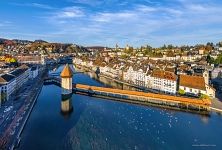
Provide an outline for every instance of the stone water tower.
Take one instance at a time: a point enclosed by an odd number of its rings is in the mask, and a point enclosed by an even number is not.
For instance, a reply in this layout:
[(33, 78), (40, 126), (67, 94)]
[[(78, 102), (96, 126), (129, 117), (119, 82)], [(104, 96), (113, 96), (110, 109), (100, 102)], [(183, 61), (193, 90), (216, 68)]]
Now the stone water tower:
[(61, 77), (61, 81), (62, 95), (68, 95), (72, 94), (72, 79), (73, 73), (71, 69), (67, 63), (60, 75)]

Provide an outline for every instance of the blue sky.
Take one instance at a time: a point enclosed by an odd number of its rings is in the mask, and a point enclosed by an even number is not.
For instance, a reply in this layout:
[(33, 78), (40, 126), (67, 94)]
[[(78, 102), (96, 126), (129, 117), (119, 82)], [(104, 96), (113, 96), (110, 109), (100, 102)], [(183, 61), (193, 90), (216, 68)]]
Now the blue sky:
[(0, 37), (14, 39), (14, 38), (31, 40), (40, 39), (46, 40), (52, 42), (74, 43), (86, 46), (99, 45), (114, 47), (116, 43), (121, 46), (128, 44), (134, 46), (146, 45), (147, 44), (156, 47), (166, 44), (183, 45), (187, 44), (191, 45), (196, 43), (217, 42), (222, 41), (222, 0), (216, 0), (136, 0), (0, 0)]

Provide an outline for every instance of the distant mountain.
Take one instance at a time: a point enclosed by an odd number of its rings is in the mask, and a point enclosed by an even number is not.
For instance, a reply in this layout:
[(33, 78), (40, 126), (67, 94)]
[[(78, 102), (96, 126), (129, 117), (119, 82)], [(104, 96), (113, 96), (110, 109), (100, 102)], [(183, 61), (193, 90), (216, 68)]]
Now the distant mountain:
[(2, 44), (8, 39), (1, 38), (0, 39), (0, 44)]
[(12, 41), (16, 43), (17, 44), (24, 44), (33, 43), (33, 41), (25, 40), (13, 39)]
[(42, 50), (46, 53), (89, 53), (89, 50), (85, 47), (78, 45), (74, 44), (58, 43), (50, 43), (46, 41), (40, 39), (33, 41), (26, 40), (14, 39), (12, 40), (8, 39), (0, 38), (0, 44), (9, 45), (24, 45), (25, 52), (26, 51), (31, 51), (29, 52), (38, 51), (42, 51)]
[(36, 43), (47, 43), (49, 42), (39, 39), (34, 41)]

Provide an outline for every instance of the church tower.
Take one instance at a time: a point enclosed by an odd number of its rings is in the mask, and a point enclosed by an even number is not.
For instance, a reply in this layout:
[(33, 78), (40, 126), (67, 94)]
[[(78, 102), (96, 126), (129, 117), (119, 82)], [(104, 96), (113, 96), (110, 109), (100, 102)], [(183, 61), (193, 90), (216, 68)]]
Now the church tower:
[(73, 73), (71, 69), (67, 63), (60, 75), (61, 77), (61, 83), (62, 93), (63, 95), (67, 95), (72, 94), (72, 79)]
[(204, 81), (205, 79), (205, 84), (209, 85), (209, 71), (207, 70), (206, 69), (203, 73)]

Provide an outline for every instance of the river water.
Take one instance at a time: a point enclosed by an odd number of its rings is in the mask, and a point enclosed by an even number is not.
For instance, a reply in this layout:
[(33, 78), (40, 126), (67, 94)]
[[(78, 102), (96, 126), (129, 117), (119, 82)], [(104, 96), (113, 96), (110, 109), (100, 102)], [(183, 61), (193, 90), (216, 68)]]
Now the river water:
[[(132, 104), (91, 97), (85, 95), (73, 94), (72, 97), (63, 99), (61, 96), (61, 89), (54, 85), (45, 85), (43, 87), (36, 104), (22, 134), (21, 141), (19, 149), (24, 150), (58, 150), (62, 149), (67, 150), (71, 149), (76, 150), (87, 150), (94, 149), (98, 150), (113, 149), (119, 149), (126, 150), (130, 149), (141, 150), (166, 150), (215, 149), (222, 150), (222, 116), (212, 113), (208, 116), (159, 108)], [(128, 88), (110, 81), (104, 81), (100, 82), (92, 79), (92, 75), (80, 74), (74, 74), (73, 81), (75, 83), (79, 83), (100, 86), (107, 86), (108, 83), (119, 88)], [(63, 103), (70, 106), (70, 113), (62, 113)], [(61, 71), (62, 67), (61, 67), (56, 70)]]

